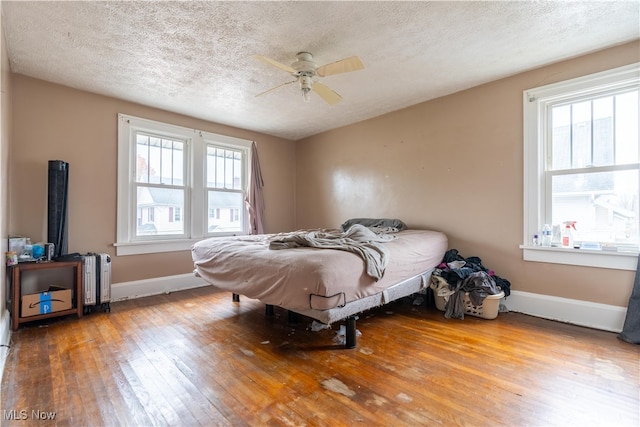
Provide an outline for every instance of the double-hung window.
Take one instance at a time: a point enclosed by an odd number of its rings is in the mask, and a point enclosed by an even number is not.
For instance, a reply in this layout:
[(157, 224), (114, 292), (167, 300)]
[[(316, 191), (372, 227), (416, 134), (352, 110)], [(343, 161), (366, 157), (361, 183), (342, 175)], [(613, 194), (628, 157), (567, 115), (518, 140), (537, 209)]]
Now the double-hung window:
[(225, 136), (120, 114), (118, 118), (118, 181), (117, 254), (121, 255), (186, 250), (197, 240), (207, 237), (248, 234), (248, 217), (244, 202), (248, 184), (251, 141)]
[[(635, 269), (640, 240), (639, 212), (640, 164), (639, 113), (640, 63), (525, 91), (524, 96), (524, 259), (528, 260), (612, 268)], [(532, 237), (536, 234), (540, 235), (545, 223), (552, 227), (552, 244), (550, 248), (532, 245)], [(571, 246), (563, 245), (562, 236), (565, 231), (572, 233)]]
[[(133, 239), (143, 240), (150, 236), (173, 236), (186, 237), (185, 221), (174, 221), (174, 209), (184, 209), (188, 182), (186, 178), (187, 168), (185, 163), (186, 159), (185, 155), (188, 139), (175, 136), (164, 135), (160, 132), (153, 133), (140, 130), (134, 133), (135, 141), (135, 178), (132, 184), (135, 188), (136, 214), (136, 227)], [(156, 215), (156, 210), (165, 213), (165, 215)]]
[(212, 142), (207, 144), (206, 149), (207, 162), (206, 167), (207, 175), (206, 184), (208, 212), (214, 211), (216, 213), (214, 217), (208, 216), (208, 232), (228, 232), (239, 233), (243, 232), (245, 223), (244, 216), (244, 197), (243, 158), (246, 157), (242, 149), (221, 146)]

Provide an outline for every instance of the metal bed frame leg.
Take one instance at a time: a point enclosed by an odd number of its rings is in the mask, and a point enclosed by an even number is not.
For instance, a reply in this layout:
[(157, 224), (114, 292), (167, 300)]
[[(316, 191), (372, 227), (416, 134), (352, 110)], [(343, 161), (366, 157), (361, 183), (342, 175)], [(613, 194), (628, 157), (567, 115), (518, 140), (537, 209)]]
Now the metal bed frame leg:
[(288, 323), (292, 325), (296, 325), (298, 322), (298, 314), (290, 310), (288, 310)]
[(274, 306), (270, 304), (266, 304), (265, 308), (266, 316), (270, 317), (274, 316)]
[[(350, 316), (347, 318), (346, 333), (346, 337), (345, 348), (350, 349), (356, 348), (357, 344), (356, 335), (356, 316)], [(298, 324), (298, 314), (294, 312), (289, 310), (288, 313), (288, 320), (290, 324)], [(270, 304), (265, 305), (266, 316), (273, 317), (275, 314), (274, 306)], [(232, 298), (233, 302), (239, 302), (240, 298), (239, 294), (233, 293)]]
[(350, 316), (347, 318), (346, 333), (346, 337), (345, 348), (349, 349), (356, 348), (356, 316)]

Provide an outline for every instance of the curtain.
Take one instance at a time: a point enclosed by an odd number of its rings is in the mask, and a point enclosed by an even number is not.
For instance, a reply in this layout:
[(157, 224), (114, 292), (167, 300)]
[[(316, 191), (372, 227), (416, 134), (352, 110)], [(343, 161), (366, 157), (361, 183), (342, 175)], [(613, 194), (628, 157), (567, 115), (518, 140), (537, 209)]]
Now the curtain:
[(637, 268), (634, 283), (627, 310), (625, 321), (622, 332), (617, 337), (632, 344), (640, 344), (640, 257), (639, 255)]
[(264, 202), (262, 189), (264, 185), (261, 172), (256, 144), (254, 141), (251, 147), (251, 173), (248, 191), (245, 201), (249, 212), (250, 230), (250, 234), (264, 234), (263, 222), (264, 212)]

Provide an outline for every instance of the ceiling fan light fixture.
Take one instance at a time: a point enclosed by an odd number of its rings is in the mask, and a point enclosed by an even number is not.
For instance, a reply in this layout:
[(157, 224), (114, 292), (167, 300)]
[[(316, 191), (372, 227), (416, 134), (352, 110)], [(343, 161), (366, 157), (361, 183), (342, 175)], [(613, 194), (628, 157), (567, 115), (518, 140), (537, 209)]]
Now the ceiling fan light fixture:
[(302, 91), (303, 101), (306, 103), (310, 103), (311, 100), (310, 89), (303, 89)]
[(313, 82), (310, 75), (301, 75), (299, 79), (300, 83), (300, 87), (302, 92), (303, 101), (308, 104), (311, 100), (311, 96), (310, 93), (312, 88)]

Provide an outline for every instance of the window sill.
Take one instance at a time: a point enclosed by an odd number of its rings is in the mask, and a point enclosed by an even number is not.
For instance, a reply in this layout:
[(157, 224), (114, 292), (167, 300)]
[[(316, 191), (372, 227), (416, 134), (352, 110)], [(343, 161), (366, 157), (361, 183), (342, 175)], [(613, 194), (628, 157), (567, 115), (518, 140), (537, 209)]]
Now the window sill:
[(526, 261), (541, 262), (592, 267), (636, 271), (638, 252), (612, 252), (600, 250), (577, 249), (556, 247), (545, 247), (525, 245), (519, 246), (523, 251), (523, 259)]
[(229, 232), (220, 232), (213, 235), (212, 234), (198, 238), (166, 240), (153, 240), (143, 241), (114, 243), (113, 246), (116, 247), (116, 255), (120, 256), (169, 252), (184, 251), (190, 250), (193, 245), (198, 242), (205, 239), (218, 237), (237, 236), (247, 235), (247, 233)]
[(156, 253), (182, 251), (190, 250), (194, 243), (203, 239), (181, 239), (179, 240), (163, 240), (153, 241), (118, 243), (114, 243), (116, 250), (116, 255), (119, 256)]

